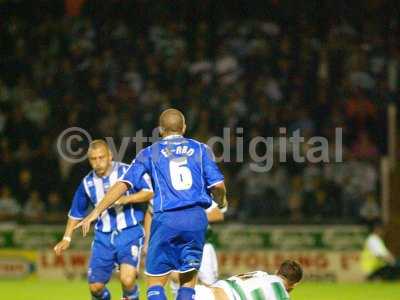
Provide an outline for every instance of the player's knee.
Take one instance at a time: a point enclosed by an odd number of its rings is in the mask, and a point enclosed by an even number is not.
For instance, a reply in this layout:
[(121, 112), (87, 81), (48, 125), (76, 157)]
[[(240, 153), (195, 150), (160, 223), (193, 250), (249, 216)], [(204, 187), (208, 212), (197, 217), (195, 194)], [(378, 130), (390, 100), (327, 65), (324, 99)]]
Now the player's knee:
[(120, 276), (120, 280), (123, 287), (129, 289), (130, 289), (135, 285), (136, 279), (136, 274), (121, 274)]
[(180, 286), (183, 287), (193, 288), (195, 286), (197, 279), (197, 271), (189, 271), (191, 272), (187, 272), (179, 274), (179, 278)]
[(90, 286), (89, 287), (91, 294), (96, 295), (97, 295), (101, 294), (105, 286), (103, 283), (92, 283), (88, 285)]
[(179, 273), (175, 272), (172, 272), (170, 275), (169, 280), (170, 278), (170, 281), (175, 283), (179, 285)]

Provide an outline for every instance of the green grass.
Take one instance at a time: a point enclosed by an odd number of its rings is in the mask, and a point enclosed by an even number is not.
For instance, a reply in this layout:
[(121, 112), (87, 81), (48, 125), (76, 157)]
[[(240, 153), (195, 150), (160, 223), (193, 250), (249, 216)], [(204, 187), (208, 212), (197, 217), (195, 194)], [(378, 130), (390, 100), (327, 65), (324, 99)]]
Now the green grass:
[[(364, 300), (368, 299), (385, 300), (400, 300), (400, 285), (397, 281), (396, 283), (370, 283), (348, 284), (326, 283), (301, 283), (292, 293), (291, 300)], [(14, 281), (4, 281), (0, 281), (1, 299), (8, 300), (86, 300), (90, 299), (86, 282), (84, 281), (70, 281), (50, 280), (46, 281), (38, 280)], [(109, 286), (115, 300), (120, 298), (120, 291), (118, 281), (112, 281)], [(141, 299), (145, 299), (143, 291)]]

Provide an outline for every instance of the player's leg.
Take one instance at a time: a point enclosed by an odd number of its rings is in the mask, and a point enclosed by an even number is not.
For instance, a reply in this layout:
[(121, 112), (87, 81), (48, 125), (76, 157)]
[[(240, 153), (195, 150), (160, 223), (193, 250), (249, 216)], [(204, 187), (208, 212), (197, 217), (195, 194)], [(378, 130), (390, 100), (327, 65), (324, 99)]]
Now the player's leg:
[(120, 279), (122, 288), (123, 296), (122, 300), (138, 300), (139, 298), (139, 288), (136, 281), (137, 277), (137, 269), (134, 267), (128, 264), (121, 264), (120, 267)]
[(144, 235), (141, 226), (134, 226), (136, 227), (127, 228), (118, 233), (114, 240), (114, 245), (117, 252), (117, 262), (120, 266), (120, 278), (123, 294), (123, 300), (139, 300), (139, 289), (136, 281), (139, 267), (142, 243)]
[(198, 275), (198, 278), (201, 283), (205, 285), (211, 285), (217, 281), (218, 279), (218, 262), (216, 252), (213, 245), (210, 243), (206, 243), (203, 250), (203, 255)]
[(173, 272), (170, 274), (169, 283), (170, 289), (172, 296), (173, 294), (173, 299), (175, 299), (177, 295), (179, 288), (179, 273), (175, 272)]
[(194, 299), (195, 293), (195, 287), (197, 280), (197, 270), (191, 270), (183, 273), (179, 273), (179, 281), (180, 285), (177, 296), (176, 300), (190, 300)]
[[(211, 243), (204, 244), (203, 254), (199, 271), (197, 275), (198, 279), (202, 284), (209, 285), (213, 284), (217, 281), (218, 273), (218, 267), (216, 253), (214, 248)], [(186, 273), (173, 273), (171, 277), (170, 285), (171, 291), (175, 299), (178, 293), (179, 287), (179, 280), (182, 286), (191, 288), (193, 284), (195, 278), (194, 274)], [(206, 289), (200, 289), (202, 295), (197, 295), (198, 291), (197, 284), (195, 289), (196, 295), (196, 299), (209, 299), (203, 296), (208, 295), (211, 293)], [(182, 290), (185, 291), (185, 289)]]
[(146, 272), (150, 288), (148, 290), (148, 299), (166, 299), (163, 287), (167, 283), (170, 271), (176, 270), (180, 273), (186, 273), (182, 277), (181, 287), (178, 291), (177, 300), (193, 300), (195, 292), (194, 289), (197, 271), (200, 266), (202, 253), (204, 245), (205, 235), (208, 222), (204, 209), (199, 207), (178, 211), (171, 211), (154, 217), (152, 224), (148, 254), (146, 262)]
[(145, 271), (148, 288), (147, 293), (147, 299), (154, 300), (167, 300), (164, 288), (165, 284), (168, 282), (169, 274), (173, 271), (174, 267), (170, 262), (170, 257), (168, 248), (169, 246), (169, 241), (171, 237), (171, 232), (158, 220), (158, 216), (156, 214), (152, 220), (150, 237), (148, 250), (146, 258), (146, 269)]
[(167, 300), (167, 299), (164, 287), (168, 281), (169, 277), (169, 275), (157, 276), (153, 276), (147, 275), (147, 283), (149, 287), (147, 291), (147, 299), (152, 300)]
[(90, 261), (89, 260), (88, 279), (90, 292), (92, 296), (92, 300), (107, 300), (111, 299), (110, 293), (106, 286), (106, 284), (109, 280), (111, 276), (114, 265), (114, 253), (109, 241), (110, 235), (111, 234), (96, 232), (92, 247), (92, 251)]
[[(194, 289), (197, 279), (197, 273), (200, 267), (202, 259), (204, 245), (205, 243), (205, 235), (207, 227), (207, 217), (203, 209), (199, 208), (200, 209), (194, 209), (189, 212), (189, 220), (196, 220), (196, 224), (187, 224), (191, 226), (184, 227), (187, 231), (181, 231), (179, 237), (180, 256), (179, 257), (178, 271), (180, 274), (180, 288), (178, 291), (177, 300), (190, 300), (194, 299), (195, 293), (195, 289)], [(187, 230), (187, 228), (191, 228), (192, 230)]]
[(111, 295), (109, 291), (106, 287), (104, 283), (96, 282), (98, 283), (90, 283), (89, 286), (90, 291), (92, 298), (92, 300), (109, 300), (111, 299)]
[[(203, 249), (203, 254), (200, 268), (198, 274), (198, 279), (202, 284), (207, 285), (211, 285), (218, 280), (218, 265), (216, 253), (214, 248), (212, 244), (206, 243)], [(170, 277), (170, 288), (171, 292), (175, 299), (177, 295), (179, 288), (179, 273), (173, 272)], [(197, 295), (197, 289), (195, 289), (196, 293)]]

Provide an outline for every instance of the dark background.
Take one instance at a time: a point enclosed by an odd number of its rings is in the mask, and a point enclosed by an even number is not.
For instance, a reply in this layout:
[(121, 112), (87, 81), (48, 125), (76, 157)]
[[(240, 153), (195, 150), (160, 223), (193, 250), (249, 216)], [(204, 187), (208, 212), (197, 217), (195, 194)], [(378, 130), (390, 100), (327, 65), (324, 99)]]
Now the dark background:
[[(228, 219), (245, 222), (278, 223), (369, 223), (380, 216), (379, 185), (379, 160), (387, 151), (387, 105), (391, 102), (397, 103), (399, 74), (399, 1), (173, 1), (122, 1), (82, 1), (82, 7), (74, 11), (67, 1), (0, 1), (0, 217), (3, 221), (16, 220), (23, 223), (64, 222), (74, 190), (81, 179), (90, 169), (87, 163), (69, 164), (61, 159), (55, 146), (59, 133), (72, 126), (84, 128), (94, 138), (113, 137), (117, 145), (123, 137), (134, 136), (137, 130), (143, 129), (145, 135), (150, 135), (157, 122), (160, 111), (171, 106), (182, 110), (187, 117), (188, 135), (204, 141), (213, 136), (222, 136), (223, 128), (232, 128), (232, 145), (236, 142), (235, 128), (242, 127), (246, 150), (252, 137), (259, 136), (279, 136), (279, 127), (287, 128), (288, 135), (300, 128), (303, 137), (324, 136), (333, 144), (335, 128), (343, 128), (344, 163), (319, 164), (287, 162), (275, 164), (269, 173), (254, 173), (249, 168), (250, 158), (245, 150), (245, 162), (221, 163), (227, 182), (231, 204)], [(123, 160), (128, 163), (135, 155), (135, 145), (131, 144)], [(234, 146), (230, 149), (233, 158), (238, 150)]]

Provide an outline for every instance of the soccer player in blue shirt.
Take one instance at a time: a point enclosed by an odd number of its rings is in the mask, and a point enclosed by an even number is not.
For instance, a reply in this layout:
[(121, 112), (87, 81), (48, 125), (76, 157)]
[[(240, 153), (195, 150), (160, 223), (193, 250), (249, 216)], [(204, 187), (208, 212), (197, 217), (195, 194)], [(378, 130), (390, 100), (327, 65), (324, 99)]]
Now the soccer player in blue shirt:
[(110, 190), (103, 200), (89, 216), (78, 225), (82, 227), (84, 236), (89, 231), (91, 222), (95, 220), (101, 212), (117, 200), (129, 187), (133, 187), (138, 179), (146, 173), (150, 174), (154, 190), (153, 207), (154, 211), (146, 263), (146, 273), (148, 277), (148, 284), (147, 299), (156, 300), (166, 300), (164, 286), (167, 282), (171, 272), (176, 271), (180, 273), (179, 279), (180, 283), (177, 300), (190, 300), (194, 299), (196, 279), (201, 260), (207, 226), (207, 217), (205, 211), (211, 204), (212, 198), (222, 210), (227, 207), (226, 192), (223, 176), (216, 164), (211, 151), (206, 145), (195, 140), (182, 137), (186, 128), (185, 119), (182, 113), (175, 109), (168, 109), (161, 114), (159, 122), (161, 135), (163, 139), (144, 149), (140, 152), (125, 174), (120, 179)]
[[(139, 265), (140, 253), (144, 237), (144, 232), (141, 224), (144, 214), (137, 204), (124, 204), (126, 203), (150, 201), (152, 195), (150, 178), (146, 173), (135, 185), (134, 189), (129, 189), (118, 200), (117, 204), (103, 212), (97, 219), (91, 257), (88, 270), (88, 279), (92, 300), (108, 300), (111, 296), (105, 285), (109, 280), (115, 265), (118, 264), (120, 269), (120, 277), (123, 293), (123, 300), (134, 300), (139, 299), (139, 291), (136, 284), (137, 270)], [(76, 226), (87, 214), (89, 205), (96, 206), (102, 199), (108, 190), (128, 168), (127, 164), (112, 161), (112, 153), (104, 140), (95, 140), (89, 145), (88, 154), (89, 162), (93, 170), (83, 179), (76, 191), (73, 199), (63, 239), (53, 248), (58, 256), (70, 246), (72, 234)]]

